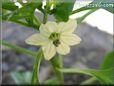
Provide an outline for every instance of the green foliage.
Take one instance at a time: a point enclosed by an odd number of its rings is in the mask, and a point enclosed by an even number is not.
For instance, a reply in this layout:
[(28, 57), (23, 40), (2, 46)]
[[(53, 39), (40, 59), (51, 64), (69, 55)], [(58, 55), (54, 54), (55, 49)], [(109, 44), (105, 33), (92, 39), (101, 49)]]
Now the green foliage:
[(110, 84), (114, 84), (114, 68), (109, 68), (107, 69), (101, 70), (97, 70), (91, 71), (91, 74), (98, 79), (101, 83), (102, 84), (108, 84), (106, 85)]
[(41, 49), (40, 49), (37, 54), (36, 57), (35, 61), (34, 66), (32, 77), (31, 82), (33, 84), (39, 84), (39, 80), (38, 76), (39, 78), (39, 73), (40, 63), (43, 56), (42, 51)]
[(30, 84), (30, 81), (32, 76), (31, 72), (26, 71), (28, 72), (20, 72), (14, 71), (16, 72), (11, 72), (11, 76), (13, 80), (14, 80), (16, 84)]
[(97, 79), (98, 80), (103, 84), (114, 84), (114, 62), (113, 64), (114, 60), (114, 52), (113, 51), (111, 52), (110, 53), (106, 55), (105, 59), (101, 66), (101, 69), (98, 70), (94, 69), (85, 69), (75, 68), (63, 69), (65, 68), (62, 69), (58, 68), (59, 71), (66, 73), (79, 73), (89, 75), (96, 78), (92, 78), (93, 80)]
[[(33, 1), (24, 4), (20, 4), (23, 6), (20, 8), (19, 8), (14, 4), (15, 3), (10, 1), (8, 2), (4, 2), (2, 6), (3, 11), (4, 10), (8, 10), (4, 12), (6, 13), (3, 13), (2, 18), (4, 20), (10, 21), (22, 24), (26, 26), (33, 27), (33, 28), (37, 28), (38, 29), (40, 25), (40, 23), (38, 19), (39, 18), (36, 18), (34, 14), (35, 14), (35, 9), (41, 6), (41, 4), (39, 0), (38, 0), (34, 2), (31, 2)], [(12, 12), (9, 12), (10, 11)]]
[(114, 68), (113, 68), (102, 70), (88, 69), (84, 69), (74, 68), (70, 68), (68, 69), (57, 69), (60, 71), (66, 73), (79, 73), (89, 75), (93, 77), (97, 77), (95, 78), (97, 79), (103, 84), (114, 84), (113, 80), (114, 76), (113, 78), (114, 73), (113, 75)]
[(6, 46), (14, 50), (28, 55), (35, 56), (36, 56), (36, 52), (34, 51), (29, 50), (21, 47), (17, 45), (13, 44), (3, 40), (0, 40), (0, 42), (1, 44)]
[(13, 11), (19, 8), (18, 7), (18, 6), (15, 5), (14, 2), (8, 2), (10, 1), (6, 2), (2, 2), (2, 8), (8, 10)]
[(56, 9), (54, 10), (54, 14), (58, 22), (59, 21), (67, 21), (69, 18), (69, 16), (71, 13), (72, 12), (75, 1), (75, 0), (70, 1), (72, 0), (68, 0), (64, 1), (66, 0), (61, 1), (59, 0), (58, 3), (59, 1), (61, 2), (56, 4)]
[[(49, 15), (51, 14), (54, 15), (57, 22), (64, 21), (64, 22), (68, 21), (70, 15), (73, 14), (87, 10), (91, 10), (83, 16), (79, 18), (77, 18), (78, 24), (79, 24), (89, 15), (99, 9), (102, 8), (112, 13), (114, 13), (113, 6), (113, 0), (108, 0), (112, 6), (108, 7), (104, 7), (103, 5), (105, 5), (107, 0), (95, 0), (91, 3), (88, 5), (75, 10), (76, 11), (72, 11), (74, 6), (75, 0), (55, 0), (52, 3), (53, 0), (48, 0), (46, 5), (43, 10), (42, 5), (42, 0), (33, 0), (35, 1), (30, 0), (26, 3), (23, 3), (22, 0), (16, 0), (23, 6), (20, 8), (14, 4), (15, 3), (10, 0), (2, 0), (2, 19), (5, 21), (9, 21), (20, 24), (25, 26), (32, 27), (38, 30), (41, 23), (46, 23)], [(95, 70), (97, 69), (91, 69), (69, 68), (70, 69), (63, 68), (61, 63), (62, 63), (61, 59), (60, 59), (61, 57), (57, 55), (53, 58), (51, 59), (51, 63), (57, 77), (58, 78), (50, 79), (44, 82), (44, 84), (49, 84), (64, 83), (64, 80), (63, 73), (79, 73), (88, 75), (93, 77), (83, 83), (88, 83), (92, 82), (97, 79), (98, 80), (102, 83), (100, 84), (114, 84), (114, 51), (107, 54), (107, 55), (100, 68), (101, 69)], [(14, 80), (17, 84), (31, 84), (29, 83), (35, 84), (39, 84), (39, 73), (40, 63), (42, 59), (43, 55), (41, 48), (38, 52), (28, 50), (19, 46), (2, 40), (3, 41), (0, 41), (2, 45), (4, 45), (10, 48), (28, 55), (35, 57), (35, 61), (34, 65), (33, 74), (32, 74), (29, 72), (12, 72), (11, 75)], [(44, 14), (43, 22), (40, 21), (42, 20), (39, 20), (38, 16), (35, 16), (35, 10), (38, 9)], [(49, 10), (52, 5), (53, 3), (54, 5), (54, 6), (53, 10)], [(94, 4), (103, 6), (95, 7), (90, 6), (92, 5), (96, 5)]]
[(102, 64), (101, 65), (101, 69), (107, 69), (112, 67), (113, 69), (114, 67), (114, 51), (110, 52), (106, 55), (104, 60)]

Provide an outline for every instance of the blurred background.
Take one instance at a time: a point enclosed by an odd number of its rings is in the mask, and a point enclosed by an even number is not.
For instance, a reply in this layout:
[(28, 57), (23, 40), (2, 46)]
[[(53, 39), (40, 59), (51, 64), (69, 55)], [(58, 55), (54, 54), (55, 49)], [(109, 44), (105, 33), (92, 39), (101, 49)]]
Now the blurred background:
[[(63, 60), (64, 64), (64, 67), (68, 68), (72, 67), (85, 68), (93, 68), (98, 69), (103, 60), (105, 55), (109, 52), (113, 50), (113, 14), (108, 12), (108, 11), (101, 9), (100, 9), (95, 12), (89, 15), (82, 23), (83, 24), (78, 25), (78, 28), (77, 28), (75, 33), (79, 35), (81, 37), (82, 41), (81, 43), (75, 46), (71, 47), (71, 51), (69, 55), (64, 56)], [(5, 84), (12, 84), (16, 83), (15, 77), (13, 76), (16, 76), (11, 73), (16, 72), (23, 72), (28, 74), (28, 76), (31, 76), (31, 73), (33, 69), (34, 58), (30, 56), (26, 55), (20, 53), (10, 49), (4, 46), (2, 46), (2, 83)], [(13, 44), (16, 44), (20, 46), (28, 49), (37, 51), (39, 47), (27, 45), (25, 42), (25, 39), (29, 37), (31, 34), (36, 33), (38, 32), (32, 28), (25, 27), (20, 25), (9, 22), (2, 22), (2, 31), (1, 29), (2, 35), (2, 39), (6, 40)], [(41, 64), (40, 73), (40, 80), (45, 80), (50, 78), (54, 76), (51, 68), (51, 64), (47, 61), (45, 61), (43, 60)], [(78, 74), (65, 74), (65, 80), (66, 84), (78, 84), (88, 78), (89, 76)], [(83, 5), (79, 5), (79, 3), (75, 3), (74, 10), (86, 4), (92, 2), (90, 1), (83, 3)], [(85, 10), (85, 12), (78, 14), (70, 16), (70, 18), (77, 18), (87, 12)], [(38, 16), (40, 16), (40, 18), (42, 18), (42, 14), (39, 13)], [(50, 16), (50, 20), (53, 20), (53, 16)], [(95, 83), (98, 84), (98, 82)]]

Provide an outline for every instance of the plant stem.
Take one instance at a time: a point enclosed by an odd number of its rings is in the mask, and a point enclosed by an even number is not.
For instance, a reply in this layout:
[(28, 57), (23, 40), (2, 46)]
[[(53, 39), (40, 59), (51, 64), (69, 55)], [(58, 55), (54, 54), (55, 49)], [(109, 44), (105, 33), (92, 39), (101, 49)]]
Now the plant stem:
[(61, 83), (59, 84), (63, 84), (64, 82), (64, 77), (63, 73), (57, 70), (57, 68), (62, 68), (63, 66), (62, 61), (62, 57), (61, 56), (57, 54), (58, 55), (54, 56), (51, 60), (51, 64), (52, 64), (54, 70), (59, 82)]
[(48, 14), (45, 12), (44, 11), (43, 23), (45, 24), (47, 22), (48, 18)]
[(71, 15), (76, 13), (81, 12), (87, 10), (98, 9), (98, 8), (85, 7), (80, 7), (82, 8), (77, 9), (73, 11), (72, 11)]
[(97, 79), (94, 77), (89, 78), (88, 80), (86, 80), (80, 84), (83, 85), (92, 83)]
[(25, 54), (33, 56), (36, 56), (37, 52), (29, 50), (26, 49), (17, 45), (11, 43), (4, 40), (0, 40), (0, 42), (1, 44), (10, 48), (14, 50), (22, 53)]
[(39, 27), (41, 25), (41, 21), (34, 15), (34, 18), (38, 25)]
[(77, 23), (79, 24), (89, 15), (97, 10), (98, 9), (93, 9), (91, 10), (81, 17), (77, 18)]
[(42, 57), (42, 52), (41, 48), (38, 52), (38, 55), (37, 53), (34, 65), (33, 73), (31, 83), (34, 84), (40, 84), (39, 79), (39, 70)]

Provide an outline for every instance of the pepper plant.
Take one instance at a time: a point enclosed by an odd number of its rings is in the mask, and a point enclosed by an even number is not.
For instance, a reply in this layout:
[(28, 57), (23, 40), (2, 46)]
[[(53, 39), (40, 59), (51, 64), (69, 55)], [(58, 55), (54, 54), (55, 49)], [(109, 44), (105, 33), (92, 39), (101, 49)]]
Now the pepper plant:
[[(14, 1), (12, 0), (2, 0), (2, 13), (1, 20), (3, 21), (7, 21), (19, 24), (28, 27), (30, 27), (39, 31), (39, 33), (35, 34), (34, 34), (26, 39), (25, 40), (26, 43), (32, 45), (38, 46), (41, 48), (37, 50), (39, 51), (32, 51), (24, 48), (15, 44), (12, 44), (4, 40), (1, 40), (2, 45), (6, 46), (10, 48), (28, 55), (31, 55), (35, 60), (33, 70), (31, 77), (31, 79), (26, 80), (26, 83), (33, 84), (49, 84), (50, 82), (54, 84), (56, 80), (57, 84), (64, 84), (64, 73), (78, 73), (88, 75), (92, 77), (87, 80), (86, 80), (79, 84), (89, 84), (97, 80), (102, 84), (114, 84), (114, 60), (113, 51), (108, 54), (102, 64), (100, 68), (96, 70), (97, 69), (93, 69), (87, 68), (89, 69), (71, 68), (65, 68), (64, 69), (62, 60), (64, 55), (70, 53), (70, 47), (68, 46), (73, 46), (80, 43), (81, 42), (81, 38), (73, 33), (76, 27), (90, 14), (101, 8), (106, 10), (112, 13), (114, 13), (113, 6), (113, 0), (109, 0), (107, 3), (107, 0), (94, 0), (89, 4), (83, 7), (73, 10), (74, 4), (77, 0), (26, 0), (28, 1), (18, 0)], [(46, 81), (40, 81), (39, 76), (39, 70), (42, 59), (44, 59), (51, 62), (54, 71), (56, 76), (56, 79), (50, 79)], [(88, 10), (88, 13), (78, 18), (74, 19), (70, 19), (69, 16), (70, 16), (77, 13), (85, 11), (86, 10)], [(40, 11), (43, 15), (43, 19), (40, 19), (36, 14)], [(49, 21), (48, 19), (50, 15), (53, 15), (55, 19), (54, 21)], [(20, 3), (21, 7), (17, 6), (16, 3)], [(103, 5), (107, 4), (108, 2), (109, 7), (103, 6)], [(99, 5), (101, 6), (93, 6), (91, 5), (96, 5), (94, 4)], [(26, 73), (22, 75), (26, 77)]]

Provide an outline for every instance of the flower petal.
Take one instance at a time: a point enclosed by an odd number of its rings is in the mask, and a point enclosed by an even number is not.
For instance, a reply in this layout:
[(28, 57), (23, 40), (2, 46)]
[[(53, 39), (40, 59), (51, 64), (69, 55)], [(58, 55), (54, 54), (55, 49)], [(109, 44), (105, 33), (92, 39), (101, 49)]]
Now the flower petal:
[(81, 40), (80, 37), (74, 34), (69, 34), (63, 35), (61, 34), (60, 40), (68, 45), (72, 45), (79, 44)]
[(25, 41), (27, 44), (34, 45), (43, 45), (48, 43), (48, 39), (47, 38), (40, 34), (33, 34), (33, 35), (26, 39)]
[(42, 47), (43, 53), (44, 53), (44, 57), (46, 60), (50, 60), (56, 53), (56, 51), (55, 46), (51, 43), (53, 42), (49, 42), (48, 44)]
[(52, 33), (52, 32), (56, 32), (57, 30), (57, 23), (55, 22), (48, 22), (47, 21), (46, 26), (48, 30), (48, 31)]
[(57, 48), (57, 52), (63, 55), (65, 55), (69, 53), (70, 51), (70, 47), (67, 45), (61, 42), (61, 43)]
[(63, 33), (70, 33), (74, 32), (75, 28), (77, 27), (77, 23), (76, 20), (70, 20), (66, 23), (62, 22), (58, 24), (59, 31)]
[(51, 34), (47, 27), (43, 24), (42, 23), (39, 29), (41, 34), (47, 37)]

